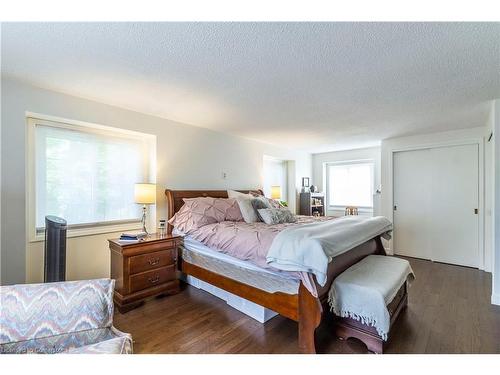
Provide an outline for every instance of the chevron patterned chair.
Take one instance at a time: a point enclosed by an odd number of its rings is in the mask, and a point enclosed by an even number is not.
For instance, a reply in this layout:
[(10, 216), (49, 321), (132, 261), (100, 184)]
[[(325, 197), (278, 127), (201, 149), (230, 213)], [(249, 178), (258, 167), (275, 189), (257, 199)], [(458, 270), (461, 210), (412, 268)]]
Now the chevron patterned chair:
[(29, 353), (86, 353), (127, 354), (132, 353), (132, 339), (130, 334), (123, 333), (113, 327), (113, 300), (114, 280), (108, 279), (97, 279), (95, 280), (61, 282), (41, 284), (23, 284), (0, 287), (0, 353), (10, 353), (14, 354)]

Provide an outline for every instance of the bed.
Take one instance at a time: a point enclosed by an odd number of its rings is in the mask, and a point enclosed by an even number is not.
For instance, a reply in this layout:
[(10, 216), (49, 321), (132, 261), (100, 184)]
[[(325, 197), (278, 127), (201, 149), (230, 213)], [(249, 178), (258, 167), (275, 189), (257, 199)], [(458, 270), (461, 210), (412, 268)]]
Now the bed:
[[(315, 332), (324, 317), (329, 311), (327, 303), (329, 289), (334, 279), (341, 273), (351, 266), (370, 254), (377, 254), (386, 255), (380, 236), (375, 237), (332, 259), (328, 266), (327, 275), (327, 281), (324, 287), (315, 282), (317, 294), (316, 298), (301, 281), (297, 293), (287, 293), (280, 291), (272, 292), (227, 276), (205, 267), (199, 263), (195, 264), (181, 257), (179, 263), (180, 271), (233, 294), (274, 311), (283, 316), (298, 322), (298, 334), (299, 350), (304, 353), (316, 353), (315, 338)], [(227, 190), (169, 190), (165, 191), (167, 201), (168, 219), (172, 218), (177, 211), (182, 207), (184, 198), (210, 197), (215, 198), (228, 198)], [(172, 233), (173, 227), (168, 224), (167, 233)], [(238, 190), (244, 193), (250, 192), (250, 190)], [(253, 191), (263, 194), (260, 190)]]

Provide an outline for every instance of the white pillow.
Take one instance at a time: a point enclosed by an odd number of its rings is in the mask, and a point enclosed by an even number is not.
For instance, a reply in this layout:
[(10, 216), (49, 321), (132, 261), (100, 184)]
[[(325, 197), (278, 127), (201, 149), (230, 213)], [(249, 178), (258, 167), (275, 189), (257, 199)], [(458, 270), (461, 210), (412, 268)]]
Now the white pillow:
[(252, 200), (256, 198), (250, 194), (246, 194), (242, 193), (232, 190), (227, 191), (229, 198), (233, 198), (237, 201), (243, 218), (246, 223), (252, 223), (259, 222), (260, 220), (255, 209), (252, 204)]

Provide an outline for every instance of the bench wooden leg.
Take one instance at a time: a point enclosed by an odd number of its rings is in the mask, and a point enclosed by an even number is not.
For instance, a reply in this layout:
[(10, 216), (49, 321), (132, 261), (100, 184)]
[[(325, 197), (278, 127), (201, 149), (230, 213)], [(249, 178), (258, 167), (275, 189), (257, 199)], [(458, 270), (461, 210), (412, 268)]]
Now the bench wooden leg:
[(384, 346), (384, 342), (381, 340), (377, 340), (373, 342), (372, 342), (369, 344), (367, 344), (367, 349), (371, 352), (375, 354), (383, 354)]
[(299, 290), (299, 333), (298, 331), (299, 348), (302, 353), (312, 354), (316, 354), (315, 336), (315, 332), (321, 321), (322, 313), (322, 307), (319, 299), (315, 297), (301, 284)]
[(336, 325), (335, 330), (336, 336), (342, 340), (346, 340), (349, 338), (355, 338), (363, 342), (366, 346), (369, 351), (378, 354), (383, 354), (384, 345), (384, 341), (380, 337), (375, 334), (370, 333), (362, 330), (356, 327), (343, 323), (339, 321)]
[[(375, 328), (364, 324), (351, 318), (345, 318), (337, 317), (335, 323), (335, 332), (336, 336), (344, 340), (345, 340), (351, 337), (356, 338), (363, 342), (367, 347), (368, 350), (377, 354), (383, 354), (384, 349), (386, 344), (378, 334)], [(391, 316), (390, 326), (392, 326), (403, 310), (407, 307), (408, 301), (408, 293), (407, 293), (406, 284), (401, 287), (401, 297), (395, 300), (389, 304), (388, 309)]]

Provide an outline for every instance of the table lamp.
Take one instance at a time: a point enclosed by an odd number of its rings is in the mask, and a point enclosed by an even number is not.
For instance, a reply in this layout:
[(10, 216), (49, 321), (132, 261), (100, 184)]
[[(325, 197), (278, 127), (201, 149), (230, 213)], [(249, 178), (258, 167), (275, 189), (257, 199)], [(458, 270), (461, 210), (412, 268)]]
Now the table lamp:
[(148, 234), (146, 227), (146, 205), (155, 204), (156, 200), (156, 184), (146, 183), (136, 183), (134, 191), (135, 199), (135, 203), (143, 205), (142, 226), (143, 226), (142, 231)]
[(271, 186), (271, 198), (274, 199), (281, 199), (281, 187), (279, 186)]

